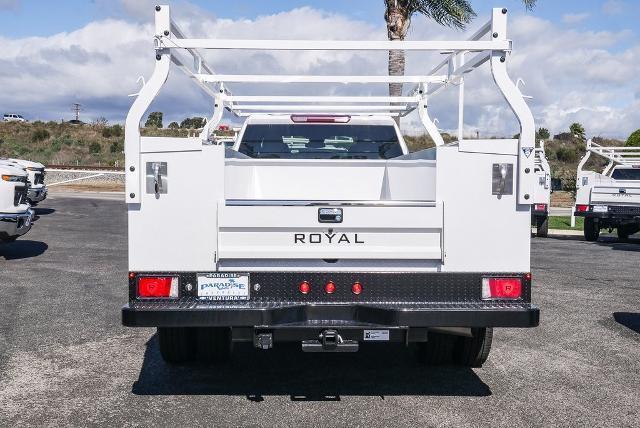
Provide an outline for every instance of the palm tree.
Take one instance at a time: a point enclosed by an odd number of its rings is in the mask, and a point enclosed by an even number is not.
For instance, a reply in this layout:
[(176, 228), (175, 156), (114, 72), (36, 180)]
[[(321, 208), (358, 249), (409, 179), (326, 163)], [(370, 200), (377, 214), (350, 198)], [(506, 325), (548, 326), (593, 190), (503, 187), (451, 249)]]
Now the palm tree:
[[(470, 1), (464, 0), (385, 0), (385, 18), (389, 41), (400, 41), (405, 39), (411, 23), (412, 16), (417, 13), (421, 14), (441, 25), (464, 30), (466, 24), (472, 21), (476, 14), (471, 6)], [(405, 52), (401, 50), (389, 50), (388, 72), (390, 76), (403, 76), (405, 69)], [(389, 83), (389, 96), (402, 96), (402, 83)], [(537, 0), (522, 0), (526, 8), (530, 10), (535, 4)]]

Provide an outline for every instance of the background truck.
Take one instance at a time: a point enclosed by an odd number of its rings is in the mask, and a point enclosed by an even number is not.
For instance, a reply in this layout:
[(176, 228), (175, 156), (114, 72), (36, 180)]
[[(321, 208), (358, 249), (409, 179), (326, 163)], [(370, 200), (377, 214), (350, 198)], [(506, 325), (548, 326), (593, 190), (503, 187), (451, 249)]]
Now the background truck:
[[(187, 38), (170, 18), (168, 6), (156, 6), (154, 73), (141, 90), (128, 113), (125, 132), (126, 192), (128, 212), (129, 300), (122, 310), (123, 325), (135, 327), (157, 327), (160, 352), (165, 361), (217, 360), (229, 355), (234, 342), (248, 342), (263, 350), (284, 342), (298, 342), (306, 352), (356, 352), (361, 343), (402, 343), (416, 347), (420, 360), (433, 364), (455, 361), (466, 366), (481, 366), (489, 355), (494, 327), (533, 327), (539, 324), (539, 309), (531, 303), (532, 281), (530, 270), (530, 216), (536, 178), (534, 161), (535, 131), (532, 114), (506, 69), (512, 46), (506, 35), (507, 9), (493, 9), (492, 19), (467, 41), (420, 41), (216, 40)], [(358, 51), (362, 54), (392, 49), (445, 52), (446, 57), (427, 74), (416, 76), (358, 75), (292, 75), (220, 74), (204, 61), (199, 49)], [(446, 145), (429, 115), (428, 105), (440, 91), (456, 86), (460, 102), (464, 102), (464, 76), (485, 63), (520, 125), (520, 139), (466, 140), (462, 137), (463, 109), (459, 109), (459, 139)], [(168, 77), (173, 62), (212, 98), (213, 114), (198, 138), (140, 137), (140, 121)], [(281, 83), (295, 90), (296, 83), (335, 84), (372, 84), (385, 91), (388, 83), (414, 83), (404, 96), (304, 95), (235, 95), (227, 84), (235, 82), (251, 85)], [(393, 117), (416, 112), (437, 147), (410, 154)], [(210, 144), (210, 137), (226, 109), (245, 121), (233, 148)], [(208, 183), (205, 198), (200, 184)]]
[[(584, 236), (587, 241), (597, 241), (601, 229), (617, 229), (618, 238), (625, 241), (633, 234), (640, 230), (640, 147), (611, 147), (601, 146), (588, 139), (586, 154), (579, 163), (577, 171), (575, 216), (584, 217)], [(601, 173), (582, 170), (592, 153), (606, 158), (610, 161)]]
[(33, 213), (27, 201), (27, 193), (28, 183), (27, 173), (23, 170), (0, 160), (0, 243), (12, 242), (20, 236), (25, 234), (30, 230), (32, 223)]
[(532, 208), (532, 225), (536, 226), (536, 235), (539, 237), (548, 237), (548, 221), (550, 204), (551, 190), (551, 174), (550, 167), (547, 160), (544, 147), (544, 141), (540, 141), (538, 146), (535, 150), (535, 162), (534, 171), (537, 178), (535, 186)]
[(33, 206), (46, 199), (48, 192), (47, 186), (45, 184), (45, 166), (40, 163), (22, 159), (8, 158), (3, 158), (4, 161), (12, 163), (20, 167), (25, 169), (28, 175), (29, 187), (28, 185), (27, 198), (28, 202)]

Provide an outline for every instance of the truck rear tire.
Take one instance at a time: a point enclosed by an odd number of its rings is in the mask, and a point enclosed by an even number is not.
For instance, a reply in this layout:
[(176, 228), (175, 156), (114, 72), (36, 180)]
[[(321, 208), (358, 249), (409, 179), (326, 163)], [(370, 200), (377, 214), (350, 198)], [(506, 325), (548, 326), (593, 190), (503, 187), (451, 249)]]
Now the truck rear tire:
[(160, 353), (164, 362), (177, 364), (192, 361), (194, 356), (194, 340), (193, 329), (181, 327), (158, 327), (157, 330)]
[(231, 329), (223, 327), (222, 328), (202, 327), (196, 329), (195, 333), (196, 343), (196, 354), (199, 361), (206, 362), (223, 362), (228, 360), (231, 354), (233, 344), (231, 334)]
[(623, 241), (627, 241), (631, 235), (638, 232), (639, 228), (635, 225), (631, 224), (629, 225), (622, 225), (617, 227), (617, 233), (619, 240)]
[(548, 235), (548, 216), (543, 216), (545, 217), (537, 217), (536, 220), (536, 225), (537, 229), (536, 234), (537, 237), (547, 237)]
[(432, 332), (428, 332), (428, 342), (418, 342), (417, 355), (419, 361), (424, 364), (432, 366), (448, 364), (452, 362), (453, 352), (458, 337), (453, 335)]
[(482, 366), (486, 361), (489, 355), (491, 349), (493, 333), (493, 328), (474, 328), (472, 331), (472, 337), (459, 337), (454, 352), (454, 361), (462, 366), (478, 368)]
[(598, 223), (593, 219), (595, 218), (586, 217), (584, 221), (584, 236), (585, 240), (590, 242), (597, 241), (600, 233), (600, 228)]

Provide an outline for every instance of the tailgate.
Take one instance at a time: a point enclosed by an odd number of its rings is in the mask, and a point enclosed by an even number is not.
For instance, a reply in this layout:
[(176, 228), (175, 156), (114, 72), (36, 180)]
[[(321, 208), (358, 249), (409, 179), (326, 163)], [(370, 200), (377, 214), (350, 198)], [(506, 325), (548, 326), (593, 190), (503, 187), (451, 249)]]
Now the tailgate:
[[(259, 205), (248, 202), (228, 202), (220, 211), (218, 250), (220, 259), (433, 259), (442, 260), (442, 241), (443, 211), (442, 204), (423, 202), (394, 203), (381, 205), (372, 203), (345, 203), (299, 202), (293, 203), (273, 202), (263, 202)], [(321, 222), (318, 215), (323, 208), (339, 209), (340, 217), (331, 222)]]
[(635, 187), (638, 183), (634, 183), (634, 187), (629, 187), (626, 186), (622, 183), (612, 186), (593, 186), (591, 193), (591, 204), (602, 203), (610, 204), (633, 205), (640, 205), (640, 187)]

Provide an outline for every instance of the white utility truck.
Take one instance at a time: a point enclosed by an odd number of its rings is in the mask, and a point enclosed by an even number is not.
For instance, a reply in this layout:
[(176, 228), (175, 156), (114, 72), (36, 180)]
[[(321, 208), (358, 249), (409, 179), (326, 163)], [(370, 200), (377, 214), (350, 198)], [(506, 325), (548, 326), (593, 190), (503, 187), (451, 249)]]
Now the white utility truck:
[(30, 229), (32, 224), (33, 212), (30, 208), (27, 199), (28, 178), (25, 170), (0, 160), (0, 243), (12, 242), (20, 236), (26, 234)]
[[(586, 153), (578, 165), (576, 185), (577, 189), (574, 215), (584, 217), (584, 236), (587, 241), (597, 241), (601, 229), (617, 230), (618, 237), (623, 241), (640, 230), (640, 147), (617, 147), (601, 146), (588, 139)], [(582, 170), (592, 153), (606, 158), (609, 162), (602, 173)]]
[[(128, 209), (129, 299), (122, 312), (124, 326), (157, 328), (161, 356), (170, 362), (227, 357), (234, 342), (250, 342), (258, 349), (268, 349), (283, 341), (299, 342), (306, 352), (356, 352), (361, 342), (399, 342), (415, 346), (422, 361), (434, 364), (454, 360), (463, 365), (480, 366), (488, 357), (494, 327), (533, 327), (539, 324), (539, 309), (531, 303), (530, 244), (530, 214), (536, 180), (534, 119), (521, 93), (506, 72), (512, 45), (506, 34), (507, 9), (493, 9), (492, 19), (467, 41), (407, 41), (233, 40), (187, 38), (170, 18), (168, 6), (156, 6), (155, 73), (142, 88), (130, 110), (126, 124), (126, 196)], [(445, 59), (425, 74), (413, 76), (361, 75), (290, 75), (220, 74), (204, 62), (200, 49), (385, 52), (391, 49), (444, 52)], [(485, 63), (520, 125), (520, 139), (463, 140), (446, 145), (428, 113), (430, 103), (440, 91), (457, 86), (461, 103), (464, 99), (464, 75)], [(140, 121), (167, 78), (173, 62), (212, 97), (213, 114), (198, 138), (140, 137)], [(247, 84), (282, 83), (304, 90), (298, 83), (383, 84), (398, 82), (416, 85), (401, 97), (378, 96), (236, 95), (227, 86), (235, 81)], [(393, 117), (416, 111), (438, 147), (410, 154)], [(209, 143), (225, 109), (246, 119), (233, 148)], [(463, 120), (460, 108), (460, 136)]]
[(532, 223), (536, 228), (536, 235), (539, 237), (548, 237), (548, 222), (551, 192), (551, 171), (546, 156), (544, 145), (544, 141), (540, 140), (539, 146), (535, 150), (535, 165), (534, 169), (537, 179), (535, 186), (532, 208), (532, 216), (531, 214)]

